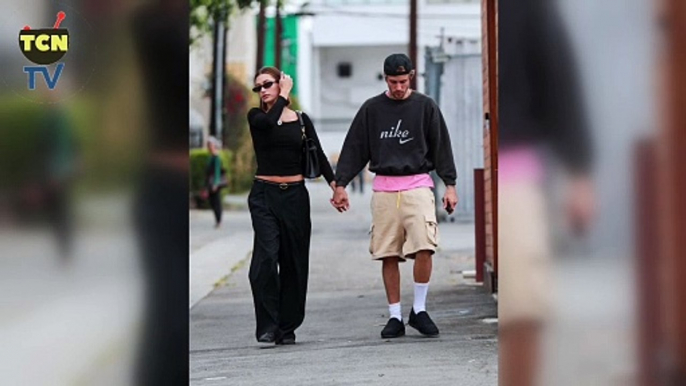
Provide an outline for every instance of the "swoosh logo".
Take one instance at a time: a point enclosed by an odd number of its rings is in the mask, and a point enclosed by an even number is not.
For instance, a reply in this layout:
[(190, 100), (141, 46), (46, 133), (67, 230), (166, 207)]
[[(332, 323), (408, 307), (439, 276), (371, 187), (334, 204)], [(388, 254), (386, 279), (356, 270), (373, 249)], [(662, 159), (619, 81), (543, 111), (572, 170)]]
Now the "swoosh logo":
[(415, 138), (408, 138), (410, 139), (402, 140), (404, 139), (399, 139), (399, 142), (401, 145), (406, 143), (414, 139)]

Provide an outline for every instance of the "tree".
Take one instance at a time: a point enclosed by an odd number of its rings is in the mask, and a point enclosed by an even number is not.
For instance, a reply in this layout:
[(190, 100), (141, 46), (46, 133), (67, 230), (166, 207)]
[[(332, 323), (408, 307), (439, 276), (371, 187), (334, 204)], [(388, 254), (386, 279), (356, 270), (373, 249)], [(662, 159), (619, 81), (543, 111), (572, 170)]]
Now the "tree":
[(256, 64), (255, 72), (256, 74), (264, 64), (264, 52), (265, 38), (266, 16), (266, 8), (268, 4), (269, 0), (258, 0), (260, 5), (257, 26), (257, 41)]
[(276, 3), (275, 29), (275, 43), (274, 47), (275, 53), (275, 66), (278, 68), (282, 68), (282, 50), (283, 28), (283, 24), (281, 16), (281, 12), (283, 7), (283, 0), (277, 0)]
[(244, 9), (251, 6), (254, 0), (190, 0), (190, 45), (194, 44), (198, 39), (209, 33), (213, 33), (213, 63), (210, 126), (210, 134), (222, 138), (224, 116), (223, 103), (224, 80), (226, 71), (227, 34), (230, 16), (235, 8)]
[[(190, 17), (191, 37), (190, 42), (192, 44), (205, 35), (213, 32), (214, 26), (216, 21), (223, 21), (228, 28), (229, 22), (229, 18), (233, 10), (237, 7), (242, 10), (251, 6), (256, 0), (190, 0)], [(195, 31), (192, 30), (195, 26)]]

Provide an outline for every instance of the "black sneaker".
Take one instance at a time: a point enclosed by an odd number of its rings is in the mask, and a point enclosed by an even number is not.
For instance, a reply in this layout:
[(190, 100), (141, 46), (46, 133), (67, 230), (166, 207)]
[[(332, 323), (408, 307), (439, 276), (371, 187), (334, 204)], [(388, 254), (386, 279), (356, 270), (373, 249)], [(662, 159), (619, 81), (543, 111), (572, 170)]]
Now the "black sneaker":
[(295, 334), (292, 332), (284, 334), (283, 335), (276, 339), (275, 343), (277, 344), (275, 345), (291, 345), (295, 344), (296, 338)]
[(392, 338), (396, 338), (405, 335), (405, 327), (403, 323), (396, 318), (391, 317), (384, 328), (381, 333), (381, 337), (385, 339)]
[(422, 311), (416, 314), (412, 308), (409, 318), (408, 324), (412, 327), (418, 330), (421, 334), (429, 336), (436, 336), (440, 333), (437, 327), (431, 319), (426, 311)]

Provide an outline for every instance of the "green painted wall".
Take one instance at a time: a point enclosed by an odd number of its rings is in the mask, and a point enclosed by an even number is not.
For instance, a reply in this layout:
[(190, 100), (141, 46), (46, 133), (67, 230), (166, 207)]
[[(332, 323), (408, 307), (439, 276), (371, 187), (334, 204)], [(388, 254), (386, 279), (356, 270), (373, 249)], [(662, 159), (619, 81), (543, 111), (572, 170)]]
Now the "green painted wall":
[[(297, 62), (298, 44), (297, 28), (298, 16), (289, 15), (282, 18), (283, 25), (282, 48), (282, 63), (281, 70), (290, 75), (294, 81), (294, 86), (292, 94), (298, 96)], [(268, 18), (266, 27), (265, 46), (264, 57), (266, 66), (273, 66), (275, 63), (275, 18)]]

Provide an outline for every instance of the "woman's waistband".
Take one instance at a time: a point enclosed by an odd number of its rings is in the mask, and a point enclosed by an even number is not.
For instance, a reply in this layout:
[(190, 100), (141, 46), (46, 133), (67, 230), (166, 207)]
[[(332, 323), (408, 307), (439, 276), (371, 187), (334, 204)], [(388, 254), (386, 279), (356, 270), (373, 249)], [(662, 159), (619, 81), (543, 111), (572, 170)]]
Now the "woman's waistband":
[(280, 189), (285, 190), (289, 188), (289, 187), (293, 187), (300, 186), (305, 184), (305, 181), (303, 180), (293, 182), (289, 182), (281, 183), (265, 180), (264, 179), (254, 178), (254, 182), (255, 182), (276, 187), (279, 187)]

